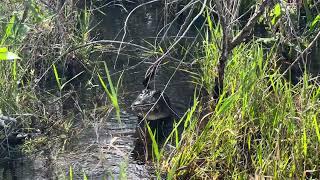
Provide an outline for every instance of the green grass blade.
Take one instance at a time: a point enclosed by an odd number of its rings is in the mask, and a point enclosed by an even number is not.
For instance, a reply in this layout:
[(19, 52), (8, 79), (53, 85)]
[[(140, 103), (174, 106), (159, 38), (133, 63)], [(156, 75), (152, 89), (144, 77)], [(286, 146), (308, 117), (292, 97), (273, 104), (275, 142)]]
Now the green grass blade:
[(69, 179), (72, 180), (73, 180), (73, 169), (71, 165), (69, 168)]
[(84, 171), (83, 173), (83, 180), (88, 180), (88, 179), (86, 175)]
[(107, 86), (104, 81), (100, 74), (98, 72), (98, 77), (101, 84), (105, 92), (107, 93), (108, 97), (112, 96), (112, 95), (107, 87)]
[(306, 129), (304, 125), (303, 130), (303, 134), (302, 138), (303, 146), (303, 153), (306, 158), (307, 154), (307, 138)]
[(59, 90), (61, 90), (61, 84), (60, 79), (57, 68), (56, 68), (55, 64), (52, 64), (53, 71), (54, 73), (55, 79), (57, 83)]
[[(117, 96), (117, 87), (114, 87), (109, 71), (107, 66), (105, 62), (104, 63), (105, 71), (106, 73), (109, 86), (109, 88), (108, 88), (101, 75), (98, 72), (98, 77), (101, 84), (112, 104), (116, 110), (116, 116), (119, 122), (121, 122), (120, 115), (120, 109)], [(119, 83), (121, 77), (118, 80)]]
[(151, 138), (152, 144), (152, 149), (157, 161), (159, 162), (160, 160), (160, 156), (161, 158), (159, 151), (158, 145), (156, 140), (155, 137), (155, 136), (157, 132), (153, 133), (149, 125), (147, 123), (146, 127), (147, 125), (148, 132)]
[(61, 90), (70, 82), (79, 76), (83, 73), (85, 72), (83, 71), (79, 73), (70, 79), (66, 82), (62, 84), (61, 89)]
[(315, 129), (318, 140), (319, 144), (320, 142), (320, 133), (319, 126), (317, 122), (317, 116), (316, 114), (313, 118), (313, 125)]
[(18, 80), (17, 79), (17, 61), (15, 58), (12, 65), (13, 66), (12, 69), (12, 73), (14, 81)]

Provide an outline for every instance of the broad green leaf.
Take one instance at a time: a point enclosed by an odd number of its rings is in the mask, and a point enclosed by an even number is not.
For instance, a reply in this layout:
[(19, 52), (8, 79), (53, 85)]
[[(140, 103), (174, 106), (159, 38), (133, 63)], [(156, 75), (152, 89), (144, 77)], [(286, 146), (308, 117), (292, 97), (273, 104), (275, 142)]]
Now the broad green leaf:
[(4, 53), (8, 52), (8, 49), (6, 47), (2, 47), (1, 49), (0, 47), (0, 53)]
[(8, 25), (7, 26), (6, 31), (6, 35), (8, 38), (11, 34), (12, 36), (12, 31), (16, 17), (15, 15), (13, 16), (12, 16)]
[(0, 52), (0, 60), (8, 60), (21, 59), (19, 56), (14, 53), (10, 52)]

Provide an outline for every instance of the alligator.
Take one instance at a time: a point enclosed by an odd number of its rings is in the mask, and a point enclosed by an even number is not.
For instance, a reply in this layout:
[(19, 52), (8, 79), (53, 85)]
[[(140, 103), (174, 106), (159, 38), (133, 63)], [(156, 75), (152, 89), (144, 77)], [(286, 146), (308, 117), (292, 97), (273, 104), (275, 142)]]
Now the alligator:
[(160, 147), (164, 142), (172, 131), (174, 127), (174, 121), (179, 118), (177, 114), (173, 109), (170, 102), (169, 97), (163, 92), (158, 90), (152, 89), (149, 85), (149, 83), (153, 77), (155, 72), (154, 71), (144, 78), (143, 84), (145, 88), (138, 96), (133, 102), (131, 106), (132, 111), (136, 114), (140, 120), (139, 125), (137, 129), (138, 140), (136, 143), (134, 153), (141, 153), (142, 147), (144, 151), (142, 152), (147, 161), (148, 157), (148, 149), (151, 149), (152, 141), (151, 143), (150, 135), (146, 126), (147, 123), (154, 134), (155, 132), (155, 138), (157, 142)]
[(168, 96), (163, 92), (158, 90), (152, 89), (149, 85), (155, 74), (156, 69), (154, 68), (149, 68), (149, 69), (146, 74), (144, 81), (142, 83), (145, 88), (142, 91), (134, 101), (131, 106), (131, 108), (138, 116), (140, 118), (147, 121), (156, 121), (162, 119), (166, 119), (170, 121), (172, 120), (174, 116), (177, 116), (177, 113), (173, 110)]
[(168, 118), (169, 119), (173, 116), (174, 112), (172, 109), (170, 101), (167, 95), (158, 90), (144, 89), (138, 96), (134, 102), (132, 103), (131, 107), (134, 112), (136, 112), (139, 118), (144, 119), (148, 121), (156, 121), (156, 120)]

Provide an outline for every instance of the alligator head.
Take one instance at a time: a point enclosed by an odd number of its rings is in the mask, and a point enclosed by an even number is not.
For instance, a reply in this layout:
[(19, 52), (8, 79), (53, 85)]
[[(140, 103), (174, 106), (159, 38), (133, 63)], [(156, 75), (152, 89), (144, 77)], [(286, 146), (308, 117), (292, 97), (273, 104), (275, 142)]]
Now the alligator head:
[(167, 118), (172, 116), (172, 112), (171, 105), (169, 99), (166, 94), (161, 95), (161, 91), (159, 91), (148, 89), (144, 89), (138, 96), (134, 101), (131, 106), (132, 110), (137, 114), (139, 118), (144, 118), (147, 120), (152, 121)]

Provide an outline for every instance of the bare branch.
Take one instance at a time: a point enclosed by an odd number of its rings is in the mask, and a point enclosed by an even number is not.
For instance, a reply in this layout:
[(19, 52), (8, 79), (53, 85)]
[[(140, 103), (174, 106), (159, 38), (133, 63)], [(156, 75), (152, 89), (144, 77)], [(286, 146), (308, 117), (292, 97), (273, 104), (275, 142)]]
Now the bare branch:
[(184, 38), (187, 33), (195, 21), (201, 16), (204, 11), (206, 6), (207, 0), (204, 0), (204, 1), (201, 8), (199, 12), (192, 20), (181, 35), (167, 50), (167, 51), (155, 61), (153, 65), (150, 66), (146, 73), (145, 77), (147, 77), (152, 71), (156, 71), (156, 70), (162, 61), (170, 52), (180, 41), (183, 37)]
[(253, 27), (260, 16), (264, 11), (267, 5), (270, 0), (264, 0), (261, 5), (260, 5), (258, 10), (253, 14), (247, 23), (241, 31), (236, 37), (234, 37), (230, 44), (229, 49), (230, 50), (231, 50), (242, 42), (248, 34)]
[(136, 10), (140, 8), (149, 4), (155, 3), (156, 2), (160, 0), (151, 0), (151, 1), (143, 3), (139, 5), (132, 10), (131, 10), (126, 19), (124, 24), (123, 31), (124, 29), (124, 33), (120, 42), (121, 42), (118, 49), (117, 54), (115, 61), (115, 63), (114, 68), (116, 65), (117, 61), (119, 57), (123, 42), (125, 42), (124, 40), (127, 34), (127, 28), (129, 20), (129, 19)]

